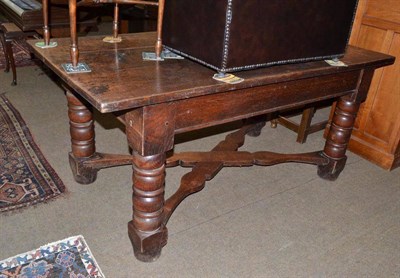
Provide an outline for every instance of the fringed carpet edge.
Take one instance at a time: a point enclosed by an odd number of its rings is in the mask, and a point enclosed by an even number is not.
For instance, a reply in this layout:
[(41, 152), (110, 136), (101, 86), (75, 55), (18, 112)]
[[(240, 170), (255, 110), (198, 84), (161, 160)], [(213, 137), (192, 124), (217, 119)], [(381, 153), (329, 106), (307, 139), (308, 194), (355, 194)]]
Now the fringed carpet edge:
[[(65, 186), (55, 171), (47, 161), (34, 140), (25, 122), (20, 114), (3, 94), (0, 97), (0, 115), (6, 123), (13, 134), (12, 138), (31, 173), (20, 173), (24, 170), (15, 170), (12, 174), (6, 172), (4, 168), (0, 165), (1, 172), (0, 175), (0, 212), (9, 212), (18, 209), (32, 206), (49, 200), (60, 195), (66, 191)], [(3, 153), (7, 157), (2, 159), (7, 159), (11, 156)], [(0, 141), (5, 139), (3, 135)]]

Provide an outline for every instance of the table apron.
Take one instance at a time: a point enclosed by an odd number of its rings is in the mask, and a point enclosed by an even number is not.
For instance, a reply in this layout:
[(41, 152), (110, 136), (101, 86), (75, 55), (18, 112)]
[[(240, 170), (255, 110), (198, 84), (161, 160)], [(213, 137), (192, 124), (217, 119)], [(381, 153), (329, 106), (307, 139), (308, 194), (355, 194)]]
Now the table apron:
[(243, 89), (216, 94), (187, 99), (175, 102), (175, 133), (179, 133), (250, 117), (293, 108), (307, 104), (338, 97), (348, 94), (356, 93), (362, 74), (358, 69), (357, 71), (352, 71), (285, 82)]

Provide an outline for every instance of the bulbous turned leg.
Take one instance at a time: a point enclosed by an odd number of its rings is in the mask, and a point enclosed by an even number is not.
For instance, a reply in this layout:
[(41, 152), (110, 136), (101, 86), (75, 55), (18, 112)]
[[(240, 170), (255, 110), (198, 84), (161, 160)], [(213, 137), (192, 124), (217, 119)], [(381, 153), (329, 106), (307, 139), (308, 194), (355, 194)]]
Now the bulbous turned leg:
[(161, 154), (144, 157), (134, 152), (133, 157), (133, 219), (128, 224), (128, 233), (133, 246), (135, 257), (139, 260), (145, 262), (150, 262), (154, 261), (160, 256), (162, 247), (166, 244), (167, 238), (167, 229), (164, 224), (164, 193), (165, 171), (165, 164), (166, 158), (165, 154)]
[(69, 155), (69, 162), (75, 179), (78, 183), (85, 184), (89, 184), (95, 181), (97, 177), (97, 170), (85, 166), (84, 162), (91, 159), (95, 154), (95, 138), (94, 125), (92, 113), (73, 93), (67, 90), (68, 110), (68, 114), (70, 121), (70, 130), (72, 151)]
[(359, 103), (355, 102), (344, 97), (342, 97), (336, 106), (335, 113), (333, 117), (331, 127), (327, 137), (324, 149), (321, 154), (324, 157), (328, 158), (329, 162), (325, 165), (318, 166), (318, 174), (321, 178), (332, 181), (336, 180), (344, 168), (347, 158), (345, 154), (354, 124), (359, 107)]

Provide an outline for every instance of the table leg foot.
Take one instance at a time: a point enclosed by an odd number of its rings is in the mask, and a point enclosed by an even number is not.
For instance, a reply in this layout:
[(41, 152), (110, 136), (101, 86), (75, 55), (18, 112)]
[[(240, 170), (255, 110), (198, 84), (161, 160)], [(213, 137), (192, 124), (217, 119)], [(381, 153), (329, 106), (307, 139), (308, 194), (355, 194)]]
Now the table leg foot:
[(168, 235), (167, 229), (165, 226), (161, 228), (161, 230), (154, 232), (149, 233), (147, 232), (138, 231), (134, 226), (133, 221), (128, 222), (128, 232), (133, 248), (135, 257), (139, 260), (143, 262), (154, 262), (160, 257), (162, 248), (166, 245), (167, 241), (167, 233)]
[(247, 135), (253, 137), (258, 137), (261, 133), (262, 128), (266, 125), (266, 119), (265, 115), (261, 115), (263, 116), (259, 116), (251, 118), (246, 120), (246, 124), (252, 124), (253, 122), (253, 126), (248, 130), (246, 132)]
[(264, 127), (266, 123), (265, 124), (265, 120), (264, 122), (257, 123), (254, 128), (247, 132), (247, 136), (248, 135), (252, 137), (258, 137), (261, 133), (262, 128)]
[(346, 157), (336, 160), (329, 158), (328, 157), (329, 163), (325, 165), (319, 165), (318, 168), (318, 176), (323, 179), (331, 181), (335, 181), (338, 177), (344, 168), (346, 163), (347, 157)]
[(98, 170), (90, 168), (91, 167), (84, 166), (84, 162), (91, 158), (77, 158), (71, 153), (69, 153), (69, 161), (70, 165), (75, 181), (81, 184), (90, 184), (94, 182), (97, 178), (97, 174)]

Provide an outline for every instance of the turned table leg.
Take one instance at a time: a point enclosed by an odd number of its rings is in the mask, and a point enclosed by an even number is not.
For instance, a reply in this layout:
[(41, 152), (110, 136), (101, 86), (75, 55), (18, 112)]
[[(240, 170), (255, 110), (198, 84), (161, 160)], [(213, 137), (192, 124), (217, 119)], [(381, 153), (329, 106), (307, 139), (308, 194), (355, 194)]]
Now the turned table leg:
[(349, 97), (342, 97), (336, 107), (330, 130), (328, 134), (322, 155), (329, 159), (329, 164), (318, 166), (318, 174), (321, 178), (329, 180), (336, 180), (343, 169), (345, 165), (347, 158), (345, 154), (354, 124), (359, 107), (359, 103), (350, 99)]
[(164, 193), (165, 171), (165, 165), (166, 157), (165, 153), (143, 157), (134, 151), (133, 156), (133, 220), (128, 223), (128, 231), (133, 247), (136, 258), (141, 261), (148, 262), (154, 261), (160, 256), (162, 247), (166, 244), (167, 238), (167, 229), (164, 224)]
[(89, 159), (95, 155), (95, 137), (93, 117), (92, 112), (71, 92), (67, 90), (66, 94), (68, 102), (68, 114), (70, 122), (70, 131), (72, 152), (69, 155), (69, 162), (76, 181), (82, 184), (88, 184), (94, 182), (97, 177), (97, 170), (83, 165), (83, 162)]

